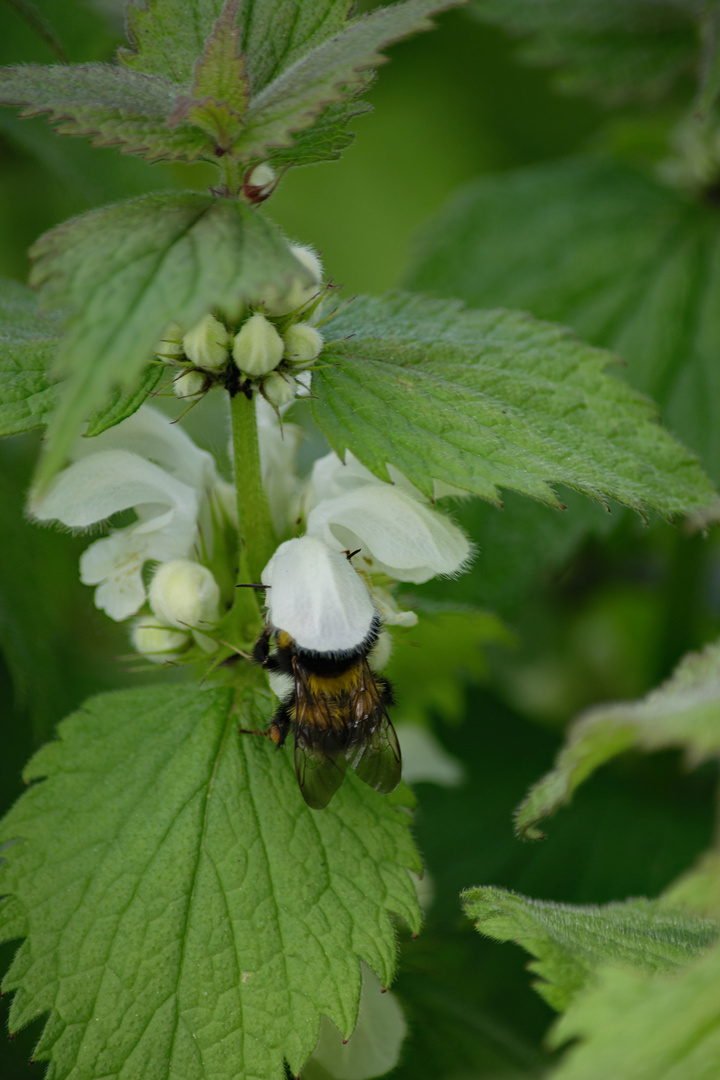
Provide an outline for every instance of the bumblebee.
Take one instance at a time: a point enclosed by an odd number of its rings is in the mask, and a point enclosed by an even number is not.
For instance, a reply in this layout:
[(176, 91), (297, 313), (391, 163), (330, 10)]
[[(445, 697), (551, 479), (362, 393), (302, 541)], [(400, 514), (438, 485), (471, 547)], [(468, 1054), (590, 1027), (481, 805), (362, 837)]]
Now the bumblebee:
[(281, 544), (263, 574), (263, 583), (269, 590), (268, 623), (254, 649), (253, 658), (271, 674), (271, 685), (281, 700), (267, 733), (279, 747), (294, 730), (294, 761), (297, 780), (306, 803), (315, 810), (326, 807), (350, 768), (367, 784), (384, 794), (396, 789), (401, 777), (401, 752), (395, 732), (386, 711), (394, 699), (390, 682), (371, 669), (380, 649), (381, 624), (364, 582), (346, 558), (312, 537), (305, 537)]

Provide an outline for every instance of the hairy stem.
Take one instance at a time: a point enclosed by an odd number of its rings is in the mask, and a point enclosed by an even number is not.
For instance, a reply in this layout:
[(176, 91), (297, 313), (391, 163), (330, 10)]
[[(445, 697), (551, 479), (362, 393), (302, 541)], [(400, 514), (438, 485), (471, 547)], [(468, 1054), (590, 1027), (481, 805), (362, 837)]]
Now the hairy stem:
[(276, 541), (266, 493), (262, 481), (257, 425), (254, 404), (240, 392), (231, 397), (233, 449), (240, 542), (239, 584), (259, 584), (262, 570), (276, 547)]
[(216, 162), (223, 181), (223, 184), (228, 196), (233, 197), (237, 196), (241, 185), (241, 174), (239, 164), (236, 159), (235, 160), (230, 153), (221, 158)]

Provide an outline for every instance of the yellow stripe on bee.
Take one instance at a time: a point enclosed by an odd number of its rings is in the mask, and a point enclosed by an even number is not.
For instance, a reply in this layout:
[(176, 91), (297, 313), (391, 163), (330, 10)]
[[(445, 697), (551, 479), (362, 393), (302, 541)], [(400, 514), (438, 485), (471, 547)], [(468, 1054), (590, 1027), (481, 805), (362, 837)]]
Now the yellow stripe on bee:
[(337, 675), (320, 675), (308, 672), (306, 678), (307, 685), (311, 693), (316, 696), (337, 697), (344, 695), (361, 688), (363, 671), (362, 666), (358, 664)]

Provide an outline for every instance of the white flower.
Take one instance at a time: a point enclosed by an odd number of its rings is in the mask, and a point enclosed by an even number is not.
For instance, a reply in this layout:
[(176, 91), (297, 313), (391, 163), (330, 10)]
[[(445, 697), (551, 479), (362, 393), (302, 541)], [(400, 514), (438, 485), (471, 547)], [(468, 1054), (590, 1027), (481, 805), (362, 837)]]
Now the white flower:
[(274, 628), (286, 631), (301, 649), (322, 653), (340, 653), (354, 651), (366, 640), (377, 616), (367, 586), (346, 557), (328, 548), (320, 539), (306, 536), (287, 541), (279, 546), (262, 572), (261, 582), (268, 587), (267, 602), (268, 621)]
[(357, 1025), (349, 1039), (345, 1040), (335, 1026), (324, 1015), (321, 1020), (317, 1045), (306, 1066), (308, 1075), (316, 1075), (314, 1065), (325, 1076), (331, 1076), (339, 1080), (366, 1080), (384, 1075), (398, 1064), (402, 1044), (408, 1030), (402, 1008), (392, 992), (386, 992), (375, 973), (361, 961), (362, 984)]
[(179, 428), (153, 409), (144, 407), (134, 415), (96, 438), (79, 440), (74, 451), (75, 462), (58, 475), (41, 497), (31, 497), (29, 512), (39, 521), (56, 520), (73, 529), (87, 529), (122, 511), (133, 509), (138, 520), (93, 543), (80, 558), (80, 576), (84, 584), (96, 585), (95, 604), (118, 622), (136, 613), (147, 597), (141, 571), (147, 561), (163, 562), (191, 556), (197, 541), (199, 524), (208, 543), (212, 536), (210, 499), (217, 485), (213, 457), (198, 448)]
[(454, 575), (464, 567), (471, 555), (471, 547), (463, 532), (445, 516), (425, 503), (421, 494), (399, 471), (390, 466), (389, 471), (394, 483), (380, 481), (348, 452), (346, 466), (332, 453), (315, 463), (310, 490), (305, 506), (312, 506), (307, 517), (307, 534), (320, 537), (337, 551), (361, 549), (354, 564), (370, 574), (384, 574), (399, 581), (421, 583), (436, 575)]
[(71, 455), (76, 460), (94, 454), (101, 450), (118, 449), (129, 450), (155, 463), (175, 477), (199, 491), (213, 486), (216, 479), (215, 464), (212, 455), (198, 448), (178, 424), (171, 423), (166, 415), (147, 405), (143, 406), (130, 417), (99, 435), (91, 438), (82, 438), (77, 441)]
[(163, 563), (154, 574), (149, 590), (149, 599), (152, 610), (162, 625), (179, 629), (202, 628), (202, 624), (214, 624), (219, 618), (220, 589), (211, 572), (207, 567), (186, 559), (179, 559)]
[(274, 529), (277, 536), (282, 537), (300, 516), (300, 484), (296, 471), (296, 457), (303, 433), (299, 427), (290, 423), (280, 423), (272, 407), (259, 396), (256, 399), (256, 406), (262, 479), (267, 495)]

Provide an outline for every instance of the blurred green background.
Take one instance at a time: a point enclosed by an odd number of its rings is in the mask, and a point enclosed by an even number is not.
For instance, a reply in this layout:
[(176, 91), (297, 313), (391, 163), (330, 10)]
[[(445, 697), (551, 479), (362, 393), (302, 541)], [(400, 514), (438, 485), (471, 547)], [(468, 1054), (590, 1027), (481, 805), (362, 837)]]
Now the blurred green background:
[[(455, 790), (420, 784), (417, 836), (436, 893), (423, 936), (403, 943), (397, 991), (406, 1008), (411, 1031), (397, 1077), (460, 1080), (537, 1076), (549, 1063), (541, 1041), (552, 1012), (532, 991), (521, 950), (480, 939), (461, 914), (457, 893), (466, 886), (494, 884), (561, 901), (602, 902), (661, 891), (708, 843), (714, 827), (714, 769), (684, 773), (677, 754), (625, 759), (591, 780), (549, 829), (544, 845), (521, 845), (512, 835), (512, 812), (531, 782), (549, 768), (565, 723), (589, 702), (641, 695), (667, 675), (683, 653), (715, 638), (720, 630), (720, 565), (715, 542), (662, 523), (645, 524), (633, 515), (591, 507), (569, 493), (567, 517), (509, 498), (506, 513), (465, 503), (454, 511), (473, 534), (479, 553), (471, 575), (427, 588), (437, 602), (488, 606), (501, 615), (516, 638), (515, 648), (494, 647), (463, 666), (465, 718), (429, 714), (443, 743), (466, 765), (467, 782)], [(290, 236), (320, 250), (328, 273), (348, 291), (384, 292), (410, 277), (416, 235), (459, 186), (480, 176), (560, 158), (602, 142), (604, 111), (586, 101), (557, 95), (551, 73), (520, 66), (511, 40), (460, 11), (441, 17), (438, 30), (394, 47), (369, 96), (375, 112), (356, 121), (357, 139), (341, 161), (292, 171), (265, 208)], [(1, 445), (0, 678), (3, 753), (0, 757), (0, 801), (3, 809), (22, 791), (21, 768), (35, 746), (52, 735), (54, 723), (92, 692), (138, 681), (119, 657), (128, 650), (124, 633), (93, 608), (91, 591), (78, 584), (76, 568), (83, 541), (28, 524), (22, 507), (39, 439), (22, 437)], [(42, 119), (20, 121), (11, 110), (0, 110), (0, 274), (26, 280), (28, 247), (41, 233), (69, 216), (153, 188), (206, 185), (213, 177), (204, 167), (154, 166), (54, 134)], [(110, 0), (38, 0), (37, 7), (70, 62), (110, 58), (122, 34), (121, 7)], [(55, 62), (53, 50), (9, 2), (0, 6), (0, 63)], [(42, 1024), (37, 1023), (10, 1042), (0, 1036), (1, 1080), (43, 1076), (44, 1066), (27, 1064)], [(217, 445), (207, 411), (200, 407), (188, 418), (198, 440)], [(543, 557), (533, 555), (534, 536), (543, 537)], [(5, 945), (0, 958), (4, 969), (13, 949)]]

